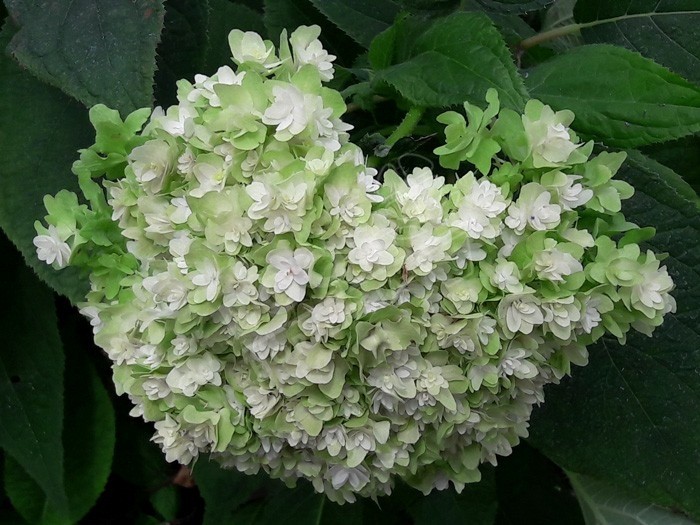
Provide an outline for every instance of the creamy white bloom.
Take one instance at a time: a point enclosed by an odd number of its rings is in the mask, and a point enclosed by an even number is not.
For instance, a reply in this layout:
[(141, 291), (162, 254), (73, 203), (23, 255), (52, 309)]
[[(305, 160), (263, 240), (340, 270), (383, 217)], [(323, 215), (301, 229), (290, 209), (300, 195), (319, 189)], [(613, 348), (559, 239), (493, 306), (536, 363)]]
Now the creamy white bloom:
[(189, 274), (191, 282), (194, 286), (203, 290), (203, 298), (208, 301), (212, 301), (220, 294), (220, 271), (216, 263), (211, 259), (205, 259), (195, 265), (195, 271)]
[(520, 281), (520, 273), (516, 264), (510, 261), (499, 259), (490, 277), (490, 282), (499, 289), (511, 293), (518, 293), (523, 291), (523, 285)]
[(173, 311), (181, 309), (187, 303), (187, 296), (189, 289), (188, 283), (178, 275), (170, 272), (162, 272), (162, 273), (151, 275), (143, 279), (142, 284), (144, 289), (148, 291), (152, 295), (153, 301), (157, 304), (162, 303), (169, 309)]
[(543, 106), (539, 118), (534, 120), (524, 114), (522, 120), (530, 148), (532, 152), (535, 168), (550, 165), (556, 165), (564, 163), (568, 160), (572, 152), (580, 146), (573, 142), (568, 124), (570, 120), (568, 116), (570, 112), (555, 112), (548, 106)]
[(293, 251), (289, 249), (279, 249), (271, 251), (267, 256), (267, 261), (271, 267), (277, 270), (274, 277), (274, 292), (287, 295), (292, 300), (298, 302), (303, 300), (306, 294), (306, 287), (309, 282), (309, 272), (314, 262), (314, 258), (311, 252), (305, 248), (298, 248)]
[(166, 456), (166, 461), (171, 462), (178, 462), (186, 465), (199, 455), (199, 450), (180, 427), (180, 423), (167, 413), (164, 420), (158, 421), (154, 424), (156, 432), (151, 440), (160, 445)]
[(409, 271), (414, 271), (420, 275), (425, 275), (431, 272), (436, 264), (449, 258), (446, 253), (450, 248), (452, 243), (452, 237), (450, 231), (446, 230), (441, 234), (436, 236), (434, 233), (434, 226), (429, 223), (424, 225), (418, 230), (410, 236), (412, 252), (407, 257), (405, 263), (405, 268)]
[(542, 230), (551, 229), (560, 223), (561, 206), (551, 203), (551, 194), (541, 186), (535, 183), (529, 183), (521, 188), (521, 195), (517, 202), (512, 203), (508, 209), (508, 217), (505, 218), (505, 224), (519, 235), (523, 233), (528, 226), (535, 230)]
[(548, 329), (557, 337), (562, 340), (567, 340), (571, 337), (573, 325), (581, 319), (581, 313), (580, 306), (572, 296), (545, 302), (541, 305), (544, 313), (544, 321)]
[(252, 219), (266, 219), (263, 226), (264, 230), (279, 234), (291, 231), (298, 231), (302, 228), (305, 209), (307, 183), (291, 181), (277, 185), (263, 181), (254, 181), (245, 188), (247, 193), (254, 201), (248, 210), (248, 216)]
[(157, 140), (151, 140), (142, 145), (135, 148), (128, 154), (128, 161), (136, 179), (146, 191), (152, 194), (158, 193), (162, 188), (168, 175), (174, 166), (176, 158), (175, 150), (167, 141), (155, 139)]
[(526, 379), (535, 377), (538, 373), (538, 368), (526, 359), (530, 354), (526, 350), (513, 344), (503, 356), (498, 366), (499, 372), (502, 376), (515, 376), (521, 379)]
[(36, 249), (38, 259), (49, 264), (55, 264), (55, 267), (62, 268), (68, 265), (72, 252), (70, 246), (66, 243), (55, 226), (49, 224), (47, 234), (38, 235), (33, 239), (33, 243)]
[(162, 378), (152, 377), (144, 381), (142, 387), (148, 399), (155, 401), (167, 397), (171, 391), (166, 381)]
[(353, 235), (354, 247), (348, 254), (348, 260), (352, 263), (358, 265), (364, 272), (371, 272), (375, 266), (387, 266), (393, 264), (395, 259), (389, 250), (393, 243), (396, 237), (396, 231), (392, 228), (388, 226), (363, 225), (356, 228)]
[(572, 175), (566, 174), (566, 184), (556, 188), (559, 196), (559, 202), (563, 209), (569, 211), (585, 204), (593, 197), (593, 189), (585, 188), (581, 183), (577, 182), (583, 178), (579, 175)]
[(540, 300), (531, 294), (512, 294), (505, 297), (499, 304), (499, 316), (507, 329), (514, 333), (521, 332), (524, 334), (530, 334), (535, 326), (541, 325), (544, 321), (544, 316), (540, 304)]
[(280, 396), (276, 392), (260, 387), (256, 387), (250, 386), (243, 391), (251, 414), (258, 419), (262, 419), (269, 415), (276, 407), (280, 400)]
[(330, 54), (323, 48), (322, 44), (318, 38), (321, 29), (317, 26), (300, 26), (290, 35), (290, 42), (296, 67), (298, 69), (307, 64), (313, 65), (318, 69), (320, 77), (324, 81), (329, 81), (333, 78), (334, 70), (332, 63), (336, 57)]
[(556, 282), (563, 282), (565, 277), (577, 272), (583, 271), (583, 267), (579, 261), (570, 254), (553, 248), (540, 251), (534, 256), (534, 267), (540, 279)]
[(444, 177), (434, 177), (430, 168), (415, 168), (406, 178), (407, 187), (406, 191), (401, 191), (396, 194), (396, 199), (401, 207), (402, 214), (410, 218), (415, 218), (422, 222), (438, 222), (442, 219), (443, 211), (441, 200), (441, 189), (444, 185)]
[(222, 289), (223, 297), (223, 304), (228, 307), (248, 305), (258, 297), (258, 293), (256, 285), (258, 277), (258, 270), (256, 266), (248, 268), (240, 261), (236, 261), (233, 266), (223, 275), (223, 285)]
[(344, 323), (346, 319), (346, 307), (345, 303), (342, 299), (331, 297), (327, 297), (321, 302), (314, 306), (311, 312), (310, 317), (301, 324), (301, 329), (307, 334), (312, 337), (318, 342), (323, 342), (327, 341), (332, 327)]
[(336, 216), (348, 224), (353, 226), (357, 225), (362, 218), (365, 218), (365, 212), (360, 203), (362, 195), (357, 192), (349, 192), (344, 188), (328, 184), (325, 188), (325, 194), (331, 206), (330, 212), (331, 216)]
[(223, 368), (222, 362), (210, 353), (205, 353), (200, 356), (194, 356), (190, 357), (170, 371), (165, 378), (166, 383), (172, 390), (183, 394), (188, 397), (192, 397), (201, 386), (209, 384), (220, 386), (222, 382), (220, 373)]
[(239, 30), (233, 30), (229, 35), (229, 44), (232, 54), (232, 58), (234, 62), (240, 65), (247, 64), (256, 64), (260, 66), (264, 69), (271, 69), (280, 64), (274, 53), (274, 47), (271, 42), (265, 41), (256, 32), (243, 32)]
[(292, 84), (284, 86), (275, 86), (272, 91), (273, 97), (273, 102), (265, 111), (262, 118), (263, 123), (276, 127), (275, 139), (282, 141), (287, 141), (306, 130), (309, 120), (309, 111), (306, 105), (308, 100), (302, 92)]

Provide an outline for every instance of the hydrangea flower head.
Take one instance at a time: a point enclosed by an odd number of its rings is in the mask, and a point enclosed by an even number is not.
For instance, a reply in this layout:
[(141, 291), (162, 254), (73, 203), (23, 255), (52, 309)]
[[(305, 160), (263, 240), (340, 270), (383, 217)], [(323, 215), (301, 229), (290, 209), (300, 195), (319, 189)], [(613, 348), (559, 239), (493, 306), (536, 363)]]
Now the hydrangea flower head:
[(581, 144), (569, 127), (574, 116), (531, 100), (522, 115), (500, 107), (496, 91), (488, 91), (486, 111), (466, 103), (466, 118), (455, 111), (444, 114), (447, 144), (436, 151), (443, 169), (418, 168), (406, 175), (386, 170), (382, 183), (348, 135), (343, 97), (322, 84), (333, 77), (333, 57), (322, 48), (317, 27), (303, 27), (283, 39), (279, 50), (255, 33), (234, 31), (228, 36), (235, 69), (224, 65), (216, 74), (178, 82), (178, 104), (165, 110), (139, 110), (122, 120), (116, 112), (97, 105), (90, 113), (97, 140), (73, 166), (84, 197), (64, 191), (45, 200), (47, 215), (34, 240), (39, 258), (59, 269), (69, 264), (85, 270), (92, 286), (80, 311), (91, 320), (96, 341), (112, 361), (116, 389), (134, 402), (132, 414), (154, 423), (155, 437), (169, 461), (190, 464), (206, 453), (223, 465), (250, 474), (262, 470), (293, 485), (301, 477), (339, 503), (390, 493), (397, 477), (426, 492), (478, 481), (480, 463), (494, 463), (526, 436), (532, 407), (543, 401), (543, 388), (588, 361), (586, 347), (608, 332), (622, 340), (631, 328), (650, 333), (674, 307), (672, 279), (655, 254), (620, 238), (620, 201), (631, 196), (632, 187), (612, 177), (624, 158), (606, 153), (590, 158), (592, 144)]

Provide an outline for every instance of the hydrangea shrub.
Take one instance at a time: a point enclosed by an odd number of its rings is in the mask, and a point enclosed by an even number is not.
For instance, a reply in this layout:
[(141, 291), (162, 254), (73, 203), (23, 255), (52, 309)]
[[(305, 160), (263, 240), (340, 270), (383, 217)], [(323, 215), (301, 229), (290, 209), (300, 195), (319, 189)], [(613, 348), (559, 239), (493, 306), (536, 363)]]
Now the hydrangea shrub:
[(89, 112), (97, 138), (73, 166), (84, 196), (64, 191), (44, 199), (48, 213), (34, 240), (39, 258), (58, 269), (70, 265), (84, 269), (92, 288), (80, 310), (91, 320), (96, 342), (112, 360), (115, 385), (136, 405), (131, 413), (155, 424), (154, 438), (169, 460), (191, 465), (202, 454), (248, 474), (262, 470), (292, 485), (303, 477), (338, 503), (390, 493), (397, 477), (426, 493), (479, 480), (479, 465), (509, 454), (526, 432), (533, 407), (544, 400), (543, 388), (588, 362), (586, 347), (608, 332), (623, 342), (630, 328), (649, 335), (675, 307), (672, 281), (657, 255), (638, 246), (651, 232), (626, 221), (620, 207), (634, 188), (613, 176), (626, 158), (623, 152), (592, 155), (593, 143), (582, 143), (569, 127), (575, 116), (531, 99), (522, 114), (500, 107), (496, 90), (488, 91), (486, 110), (464, 103), (465, 113), (448, 111), (437, 119), (445, 125), (445, 144), (435, 150), (441, 169), (417, 168), (404, 177), (389, 169), (380, 176), (349, 138), (342, 95), (323, 85), (334, 77), (333, 58), (321, 46), (318, 26), (283, 34), (279, 50), (255, 33), (234, 30), (228, 37), (236, 69), (224, 65), (213, 76), (179, 81), (176, 107), (138, 110), (122, 120), (117, 112), (99, 104)]

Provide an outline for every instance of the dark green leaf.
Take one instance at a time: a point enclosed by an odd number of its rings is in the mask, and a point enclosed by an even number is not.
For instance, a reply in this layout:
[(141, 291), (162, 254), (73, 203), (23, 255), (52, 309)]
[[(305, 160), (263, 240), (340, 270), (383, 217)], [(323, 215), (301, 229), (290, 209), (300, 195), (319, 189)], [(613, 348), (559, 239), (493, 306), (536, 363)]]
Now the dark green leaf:
[(498, 465), (495, 470), (498, 493), (498, 517), (495, 525), (536, 525), (561, 523), (568, 525), (583, 525), (583, 518), (575, 497), (564, 472), (543, 455), (526, 443), (520, 443), (510, 456), (499, 458)]
[(7, 462), (6, 478), (8, 482), (8, 494), (17, 510), (30, 522), (43, 524), (66, 523), (75, 523), (87, 513), (94, 504), (104, 488), (111, 469), (115, 438), (114, 414), (109, 397), (88, 356), (77, 337), (76, 328), (70, 319), (62, 319), (61, 325), (66, 357), (66, 368), (64, 404), (65, 419), (62, 439), (64, 462), (63, 466), (65, 490), (68, 498), (69, 512), (67, 516), (61, 514), (52, 503), (48, 501), (40, 489), (17, 463)]
[(192, 81), (195, 74), (203, 72), (204, 60), (208, 44), (207, 32), (209, 13), (209, 0), (165, 0), (165, 16), (162, 37), (157, 49), (155, 80), (155, 99), (160, 106), (168, 106), (176, 103), (176, 81), (184, 78)]
[(557, 109), (570, 109), (577, 115), (573, 127), (587, 137), (604, 140), (609, 146), (632, 147), (679, 138), (700, 131), (700, 88), (636, 53), (618, 47), (606, 45), (590, 45), (577, 48), (537, 66), (529, 71), (526, 83), (532, 95)]
[(33, 74), (89, 106), (102, 103), (119, 110), (124, 114), (139, 108), (151, 105), (156, 46), (163, 24), (164, 8), (160, 0), (75, 0), (68, 2), (41, 0), (5, 0), (9, 13), (19, 29), (9, 46), (12, 55)]
[(339, 58), (338, 63), (343, 64), (352, 64), (355, 58), (361, 49), (352, 39), (341, 32), (333, 30), (333, 26), (328, 21), (314, 6), (310, 0), (264, 0), (264, 19), (268, 32), (268, 36), (273, 42), (278, 43), (280, 34), (284, 28), (289, 34), (301, 25), (319, 25), (322, 29), (320, 39), (328, 52)]
[(516, 70), (511, 56), (500, 34), (484, 14), (462, 12), (435, 21), (423, 34), (416, 35), (416, 27), (422, 28), (419, 22), (405, 23), (389, 29), (387, 34), (380, 35), (370, 50), (370, 56), (385, 56), (384, 62), (373, 62), (374, 67), (380, 67), (386, 64), (386, 57), (391, 57), (390, 66), (377, 72), (375, 78), (392, 86), (404, 97), (415, 105), (440, 107), (459, 104), (465, 101), (483, 105), (486, 91), (492, 87), (497, 89), (504, 106), (520, 109), (528, 96), (521, 79)]
[(604, 0), (578, 0), (575, 10), (576, 21), (584, 24), (582, 35), (586, 41), (615, 44), (641, 53), (692, 81), (700, 82), (700, 40), (696, 31), (700, 23), (700, 3), (696, 0), (630, 0), (625, 2)]
[[(69, 171), (73, 161), (78, 158), (77, 149), (89, 145), (94, 135), (84, 108), (56, 89), (45, 85), (24, 72), (8, 57), (2, 54), (0, 60), (0, 153), (4, 164), (0, 172), (0, 225), (10, 239), (21, 251), (27, 262), (46, 283), (75, 303), (82, 300), (88, 288), (85, 279), (79, 279), (77, 270), (70, 268), (58, 272), (38, 259), (32, 241), (35, 235), (34, 221), (42, 219), (46, 213), (43, 204), (44, 194), (54, 194), (61, 189), (78, 190), (77, 178)], [(10, 36), (10, 28), (7, 24), (0, 36), (0, 48), (4, 48)]]
[(682, 178), (692, 186), (696, 193), (700, 193), (700, 136), (696, 135), (666, 143), (651, 145), (643, 149), (643, 153), (678, 173)]
[(195, 465), (194, 473), (196, 482), (205, 501), (205, 511), (204, 524), (235, 523), (239, 525), (275, 525), (283, 515), (285, 523), (333, 525), (337, 523), (352, 525), (366, 523), (380, 523), (384, 525), (444, 523), (460, 523), (469, 515), (469, 525), (493, 524), (495, 518), (497, 505), (494, 469), (486, 469), (481, 482), (467, 485), (460, 495), (453, 490), (435, 491), (427, 497), (399, 482), (391, 496), (380, 498), (378, 502), (360, 498), (356, 503), (340, 506), (327, 500), (322, 494), (316, 494), (310, 484), (302, 481), (295, 489), (289, 489), (278, 481), (268, 479), (265, 475), (249, 476), (233, 471), (221, 469), (218, 465), (203, 458)]
[(151, 494), (150, 501), (153, 507), (164, 520), (171, 522), (177, 518), (179, 503), (178, 495), (176, 487), (173, 485), (168, 485)]
[(657, 252), (668, 252), (670, 256), (664, 261), (676, 284), (677, 313), (669, 315), (651, 339), (636, 333), (630, 335), (626, 347), (606, 340), (590, 349), (590, 365), (574, 371), (573, 378), (546, 390), (546, 402), (533, 415), (530, 441), (562, 467), (615, 484), (659, 505), (684, 510), (695, 518), (700, 518), (700, 418), (700, 382), (697, 377), (700, 366), (700, 239), (700, 216), (695, 193), (677, 174), (637, 153), (632, 153), (621, 171), (621, 177), (636, 186), (636, 194), (623, 208), (628, 219), (642, 226), (655, 226), (658, 235), (648, 244)]
[(585, 519), (586, 525), (691, 525), (695, 523), (666, 509), (647, 503), (634, 497), (607, 484), (586, 476), (570, 473), (569, 476), (578, 497)]
[(453, 487), (440, 491), (434, 491), (426, 497), (416, 493), (407, 508), (408, 513), (412, 516), (415, 525), (431, 525), (435, 523), (449, 524), (454, 523), (463, 523), (468, 518), (469, 525), (490, 525), (494, 523), (498, 506), (496, 492), (495, 476), (493, 469), (483, 469), (482, 479), (480, 482), (466, 485), (461, 494), (457, 494)]
[(248, 476), (233, 470), (227, 470), (220, 468), (219, 464), (203, 456), (196, 464), (193, 471), (195, 481), (205, 502), (204, 525), (216, 525), (224, 523), (234, 523), (240, 511), (240, 507), (250, 499), (252, 495), (262, 487), (267, 480), (264, 475)]
[(209, 0), (211, 8), (208, 31), (209, 37), (209, 44), (205, 58), (205, 66), (202, 73), (207, 74), (213, 74), (220, 66), (227, 65), (232, 67), (231, 54), (227, 38), (230, 31), (234, 29), (239, 29), (243, 31), (253, 31), (265, 36), (266, 32), (261, 14), (246, 6), (226, 0)]
[(166, 462), (165, 457), (158, 445), (150, 441), (153, 431), (152, 424), (137, 420), (127, 416), (128, 408), (124, 407), (123, 411), (117, 410), (117, 414), (123, 416), (118, 420), (117, 429), (117, 436), (113, 472), (130, 483), (149, 491), (153, 491), (168, 484), (177, 469), (175, 465)]
[[(30, 482), (37, 484), (60, 511), (67, 514), (68, 504), (63, 483), (63, 449), (61, 443), (61, 430), (63, 426), (63, 380), (64, 358), (57, 325), (53, 296), (49, 290), (43, 286), (23, 263), (20, 256), (3, 235), (0, 235), (0, 252), (4, 254), (5, 264), (0, 279), (6, 308), (0, 316), (0, 330), (6, 335), (0, 351), (0, 444), (6, 453), (6, 459), (18, 464), (31, 475)], [(8, 492), (15, 487), (5, 484)]]
[(480, 5), (489, 10), (493, 10), (498, 12), (515, 13), (520, 14), (538, 10), (548, 5), (552, 4), (555, 0), (474, 0)]
[(375, 36), (388, 28), (393, 22), (400, 9), (398, 5), (390, 0), (356, 0), (352, 2), (347, 2), (339, 0), (311, 0), (314, 5), (332, 22), (361, 45), (368, 47)]
[[(578, 0), (556, 0), (547, 10), (544, 16), (542, 24), (541, 32), (552, 31), (575, 23), (573, 11)], [(548, 43), (552, 48), (561, 51), (584, 44), (579, 30), (572, 33), (567, 34), (553, 40)]]

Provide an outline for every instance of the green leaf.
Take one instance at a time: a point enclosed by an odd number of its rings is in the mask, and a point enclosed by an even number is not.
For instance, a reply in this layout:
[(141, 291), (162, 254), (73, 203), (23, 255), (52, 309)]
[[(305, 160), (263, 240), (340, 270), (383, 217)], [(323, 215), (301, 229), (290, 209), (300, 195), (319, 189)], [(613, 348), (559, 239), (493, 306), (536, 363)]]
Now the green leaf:
[[(77, 149), (91, 145), (94, 135), (84, 108), (57, 90), (43, 84), (22, 70), (7, 56), (0, 54), (0, 129), (0, 155), (4, 161), (0, 174), (0, 225), (12, 242), (19, 248), (27, 262), (43, 281), (75, 303), (83, 300), (88, 288), (86, 280), (80, 278), (76, 269), (70, 268), (58, 272), (38, 259), (32, 241), (36, 233), (33, 225), (35, 220), (42, 219), (46, 213), (43, 203), (44, 194), (56, 194), (61, 189), (78, 191), (78, 180), (70, 171), (71, 163), (78, 158)], [(10, 28), (7, 24), (0, 34), (0, 49), (4, 47), (10, 36)]]
[(33, 74), (89, 106), (102, 103), (119, 110), (124, 115), (136, 109), (151, 105), (156, 46), (163, 26), (164, 8), (160, 0), (73, 0), (69, 2), (38, 0), (5, 0), (10, 15), (19, 28), (8, 47), (12, 55)]
[(263, 475), (248, 476), (236, 471), (222, 469), (217, 463), (202, 456), (194, 466), (193, 475), (196, 483), (205, 502), (204, 525), (217, 525), (223, 523), (232, 523), (236, 520), (239, 507), (247, 501), (255, 491), (259, 490), (264, 484), (267, 478)]
[(582, 35), (587, 42), (615, 44), (640, 53), (667, 67), (686, 78), (695, 82), (700, 82), (700, 39), (697, 34), (697, 28), (700, 24), (700, 4), (695, 0), (630, 0), (625, 2), (604, 0), (578, 0), (574, 13), (577, 22), (584, 24)]
[(4, 237), (0, 234), (0, 250), (6, 260), (0, 279), (0, 287), (3, 291), (3, 299), (8, 306), (0, 317), (0, 330), (5, 336), (0, 352), (0, 444), (6, 453), (6, 461), (11, 458), (23, 468), (57, 508), (66, 514), (68, 506), (63, 480), (63, 451), (61, 443), (61, 432), (63, 424), (63, 378), (64, 360), (52, 293), (42, 285), (23, 263), (20, 256)]
[(577, 495), (585, 518), (586, 525), (691, 525), (695, 523), (677, 514), (657, 506), (645, 502), (636, 498), (607, 484), (586, 476), (569, 473), (569, 477)]
[(113, 472), (126, 481), (149, 492), (156, 490), (160, 487), (167, 485), (176, 472), (179, 465), (166, 462), (165, 457), (158, 445), (149, 440), (154, 433), (152, 424), (138, 420), (126, 415), (129, 409), (125, 404), (122, 410), (117, 409), (118, 420), (117, 425), (117, 438), (115, 448)]
[(289, 34), (301, 25), (319, 25), (322, 29), (320, 39), (325, 49), (339, 58), (337, 62), (341, 64), (351, 64), (361, 49), (352, 39), (341, 32), (335, 31), (327, 20), (314, 6), (310, 0), (264, 0), (264, 21), (268, 31), (268, 36), (273, 42), (278, 43), (281, 31), (286, 29)]
[[(578, 0), (556, 0), (545, 13), (542, 24), (541, 32), (545, 32), (555, 30), (575, 23), (573, 11)], [(575, 47), (583, 44), (583, 40), (579, 31), (561, 36), (548, 43), (554, 49), (561, 51)]]
[(309, 484), (302, 483), (295, 489), (289, 489), (277, 481), (270, 480), (263, 474), (250, 476), (234, 471), (221, 469), (215, 462), (210, 462), (203, 458), (196, 465), (194, 471), (195, 480), (205, 501), (204, 525), (217, 525), (223, 523), (235, 523), (239, 525), (277, 525), (283, 515), (285, 523), (316, 524), (320, 523), (326, 501), (324, 496), (315, 493)]
[(459, 104), (466, 101), (481, 105), (488, 89), (492, 87), (498, 90), (502, 105), (520, 110), (528, 96), (503, 39), (487, 17), (483, 14), (462, 12), (434, 21), (428, 29), (417, 36), (417, 28), (422, 30), (418, 21), (403, 22), (377, 37), (370, 50), (370, 57), (382, 56), (383, 60), (373, 60), (373, 67), (387, 67), (376, 72), (375, 81), (387, 82), (414, 105), (439, 107)]
[(483, 469), (482, 480), (477, 483), (468, 484), (459, 495), (453, 487), (440, 491), (434, 491), (425, 497), (415, 492), (407, 510), (413, 519), (414, 525), (431, 525), (437, 523), (449, 524), (454, 523), (463, 523), (468, 515), (468, 525), (490, 525), (494, 523), (498, 506), (494, 470), (490, 469)]
[(495, 470), (498, 493), (498, 515), (497, 524), (549, 524), (584, 525), (583, 517), (567, 478), (560, 468), (524, 441), (514, 448), (511, 455), (499, 459)]
[(31, 522), (44, 525), (63, 523), (69, 524), (77, 522), (88, 512), (102, 492), (110, 473), (115, 440), (115, 424), (114, 413), (109, 396), (87, 354), (88, 349), (82, 348), (77, 329), (72, 319), (61, 319), (62, 332), (66, 353), (64, 409), (65, 418), (62, 438), (64, 463), (63, 468), (64, 483), (69, 509), (68, 515), (62, 515), (51, 502), (47, 500), (41, 489), (25, 472), (20, 465), (12, 461), (6, 463), (5, 476), (8, 494), (13, 504), (24, 518)]
[(367, 48), (374, 37), (389, 27), (393, 22), (401, 8), (391, 0), (356, 0), (349, 2), (338, 0), (311, 0), (315, 7), (320, 11), (333, 23), (357, 42)]
[(636, 53), (618, 47), (606, 45), (587, 45), (567, 52), (531, 69), (525, 81), (532, 95), (556, 109), (570, 109), (577, 115), (572, 127), (587, 137), (603, 140), (610, 146), (632, 147), (679, 138), (700, 131), (700, 88)]
[(643, 153), (649, 156), (658, 162), (670, 168), (680, 175), (687, 182), (692, 186), (696, 193), (700, 193), (700, 136), (696, 135), (666, 143), (651, 145), (643, 149)]
[(165, 15), (162, 36), (157, 48), (155, 80), (155, 97), (157, 104), (166, 107), (176, 103), (177, 81), (182, 78), (193, 80), (195, 74), (202, 73), (204, 64), (204, 60), (208, 45), (208, 36), (207, 32), (209, 13), (209, 0), (165, 0)]
[(284, 515), (284, 523), (333, 525), (337, 523), (348, 525), (367, 523), (381, 523), (385, 525), (395, 525), (411, 522), (417, 525), (436, 523), (460, 523), (469, 515), (469, 525), (491, 525), (494, 521), (497, 508), (494, 469), (485, 469), (481, 482), (467, 485), (460, 495), (452, 489), (437, 491), (425, 496), (399, 482), (391, 496), (379, 498), (378, 502), (360, 498), (356, 503), (340, 506), (327, 500), (322, 494), (316, 494), (310, 484), (301, 481), (295, 489), (289, 489), (278, 481), (269, 479), (263, 474), (248, 476), (234, 471), (221, 469), (216, 463), (202, 458), (194, 467), (195, 480), (205, 501), (204, 525), (235, 523), (239, 525), (276, 525)]
[(635, 152), (630, 152), (630, 156), (620, 173), (621, 178), (635, 185), (636, 195), (623, 206), (626, 217), (641, 226), (654, 226), (658, 233), (648, 245), (657, 252), (668, 252), (669, 256), (664, 262), (676, 284), (677, 313), (668, 315), (651, 339), (637, 333), (631, 334), (625, 347), (606, 340), (590, 349), (590, 365), (574, 371), (572, 379), (546, 390), (546, 402), (533, 413), (530, 442), (564, 468), (609, 482), (662, 506), (682, 509), (696, 519), (700, 518), (700, 414), (700, 382), (697, 377), (700, 364), (700, 221), (696, 194), (675, 172)]
[(176, 520), (178, 514), (179, 504), (179, 499), (177, 490), (174, 485), (168, 485), (151, 494), (149, 500), (154, 508), (163, 519), (169, 522), (172, 522)]
[(555, 0), (474, 0), (480, 5), (489, 10), (493, 10), (498, 12), (513, 13), (521, 14), (541, 9), (553, 3)]
[(261, 14), (246, 6), (226, 0), (209, 0), (211, 8), (208, 24), (209, 43), (205, 57), (205, 66), (201, 72), (205, 74), (214, 74), (219, 67), (226, 65), (232, 66), (231, 55), (227, 37), (230, 31), (234, 29), (239, 29), (243, 31), (253, 31), (266, 36), (266, 31)]

